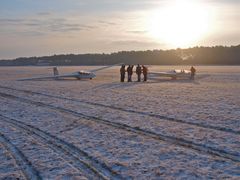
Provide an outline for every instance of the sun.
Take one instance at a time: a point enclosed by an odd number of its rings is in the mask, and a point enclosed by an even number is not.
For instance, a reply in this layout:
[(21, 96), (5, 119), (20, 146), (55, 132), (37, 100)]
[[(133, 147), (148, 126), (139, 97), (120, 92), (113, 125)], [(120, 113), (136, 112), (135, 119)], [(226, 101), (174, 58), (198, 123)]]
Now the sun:
[(210, 24), (209, 20), (210, 20), (208, 11), (207, 7), (206, 7), (199, 3), (196, 3), (196, 1), (179, 0), (175, 1), (167, 6), (153, 11), (148, 19), (148, 31), (150, 36), (160, 42), (168, 44), (172, 46), (179, 47), (184, 47), (189, 46), (195, 43), (202, 38), (208, 32)]

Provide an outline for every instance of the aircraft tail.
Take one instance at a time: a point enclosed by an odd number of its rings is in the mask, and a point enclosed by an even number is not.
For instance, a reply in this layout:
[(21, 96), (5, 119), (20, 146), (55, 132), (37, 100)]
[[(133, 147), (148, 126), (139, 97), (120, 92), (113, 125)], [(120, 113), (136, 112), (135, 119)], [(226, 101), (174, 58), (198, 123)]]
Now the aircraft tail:
[(59, 71), (58, 71), (57, 67), (53, 67), (53, 70), (54, 76), (58, 76), (59, 75)]

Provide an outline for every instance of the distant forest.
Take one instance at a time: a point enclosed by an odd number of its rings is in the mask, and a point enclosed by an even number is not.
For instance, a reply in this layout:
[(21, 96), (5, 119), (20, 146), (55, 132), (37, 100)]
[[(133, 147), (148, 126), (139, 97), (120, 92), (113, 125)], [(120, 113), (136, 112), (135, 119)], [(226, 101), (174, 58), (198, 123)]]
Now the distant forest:
[(31, 65), (42, 66), (47, 65), (52, 66), (67, 65), (71, 66), (78, 65), (109, 65), (118, 63), (133, 64), (163, 65), (240, 65), (240, 45), (228, 47), (224, 46), (204, 47), (196, 47), (185, 49), (159, 50), (135, 51), (124, 51), (108, 54), (74, 54), (58, 55), (38, 57), (23, 57), (12, 60), (0, 60), (0, 66), (24, 66)]

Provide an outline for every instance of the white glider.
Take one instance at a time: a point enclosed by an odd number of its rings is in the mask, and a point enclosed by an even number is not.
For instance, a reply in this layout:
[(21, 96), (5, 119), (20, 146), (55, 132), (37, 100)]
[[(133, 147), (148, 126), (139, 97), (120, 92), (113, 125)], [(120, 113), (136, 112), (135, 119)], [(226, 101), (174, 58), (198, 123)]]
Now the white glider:
[(164, 72), (151, 72), (153, 71), (148, 72), (149, 76), (152, 77), (169, 77), (173, 79), (182, 78), (189, 78), (190, 80), (191, 76), (191, 71), (187, 70), (182, 70), (177, 69), (173, 70)]
[(53, 75), (49, 76), (41, 76), (29, 78), (17, 79), (20, 81), (33, 80), (37, 80), (52, 79), (56, 80), (64, 78), (75, 78), (79, 80), (84, 79), (92, 79), (96, 77), (96, 76), (95, 72), (108, 68), (118, 65), (120, 64), (114, 64), (116, 65), (107, 66), (95, 69), (89, 71), (83, 70), (71, 73), (65, 74), (60, 75), (57, 67), (53, 67)]

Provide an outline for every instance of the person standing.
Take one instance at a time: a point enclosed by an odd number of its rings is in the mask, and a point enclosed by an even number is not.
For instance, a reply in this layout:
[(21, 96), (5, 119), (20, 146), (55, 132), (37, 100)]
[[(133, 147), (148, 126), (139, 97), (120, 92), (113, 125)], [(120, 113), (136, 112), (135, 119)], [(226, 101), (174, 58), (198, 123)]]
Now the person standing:
[(123, 63), (120, 69), (120, 74), (121, 76), (120, 81), (123, 82), (124, 82), (125, 78), (125, 65)]
[(144, 78), (144, 81), (147, 81), (147, 78), (148, 70), (146, 66), (142, 65), (142, 69)]
[(142, 70), (140, 65), (138, 64), (136, 68), (137, 80), (139, 83), (141, 80), (141, 76)]
[(134, 68), (133, 64), (132, 67), (130, 64), (127, 69), (128, 77), (128, 82), (132, 82), (133, 66)]
[(190, 79), (193, 80), (194, 80), (195, 72), (196, 74), (196, 69), (192, 66), (190, 70), (191, 71), (191, 75)]
[(132, 82), (132, 78), (134, 65), (131, 65), (131, 69), (130, 74), (131, 74), (130, 79), (131, 81), (129, 82)]

